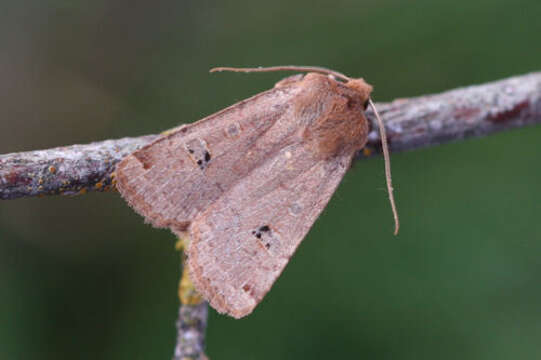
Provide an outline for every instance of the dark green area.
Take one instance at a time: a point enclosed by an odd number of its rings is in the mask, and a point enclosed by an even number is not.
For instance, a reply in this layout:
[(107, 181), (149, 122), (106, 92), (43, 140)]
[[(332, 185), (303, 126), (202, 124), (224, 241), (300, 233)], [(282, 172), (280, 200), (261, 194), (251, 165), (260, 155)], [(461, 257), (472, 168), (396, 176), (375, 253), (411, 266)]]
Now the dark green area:
[[(107, 1), (36, 1), (0, 1), (0, 154), (102, 139), (159, 132), (183, 122), (190, 122), (267, 88), (286, 74), (207, 74), (209, 67), (222, 65), (243, 66), (289, 64), (323, 65), (374, 83), (376, 101), (424, 94), (541, 70), (541, 4), (538, 0), (378, 1)], [(238, 321), (211, 312), (208, 333), (209, 359), (536, 359), (541, 357), (541, 253), (539, 140), (541, 128), (531, 127), (479, 139), (392, 155), (394, 179), (402, 226), (399, 237), (392, 236), (392, 218), (384, 189), (383, 161), (380, 157), (357, 163), (276, 284), (253, 315)], [(180, 270), (172, 234), (148, 227), (116, 194), (91, 194), (74, 198), (26, 199), (0, 202), (0, 359), (167, 359), (172, 356), (177, 310), (176, 288)]]

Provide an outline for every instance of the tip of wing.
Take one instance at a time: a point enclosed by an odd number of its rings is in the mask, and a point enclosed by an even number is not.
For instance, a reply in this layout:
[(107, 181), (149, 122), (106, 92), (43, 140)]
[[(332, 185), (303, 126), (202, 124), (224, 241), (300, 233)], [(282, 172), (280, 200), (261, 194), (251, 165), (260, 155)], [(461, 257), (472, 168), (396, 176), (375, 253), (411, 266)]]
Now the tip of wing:
[(253, 311), (258, 302), (256, 302), (254, 298), (250, 298), (251, 301), (242, 301), (239, 299), (232, 299), (224, 294), (224, 291), (211, 283), (211, 280), (203, 275), (203, 267), (199, 264), (197, 252), (190, 250), (194, 248), (190, 245), (190, 249), (188, 252), (188, 257), (186, 263), (189, 272), (190, 278), (196, 289), (200, 294), (214, 309), (220, 313), (226, 314), (235, 318), (239, 319), (248, 315)]

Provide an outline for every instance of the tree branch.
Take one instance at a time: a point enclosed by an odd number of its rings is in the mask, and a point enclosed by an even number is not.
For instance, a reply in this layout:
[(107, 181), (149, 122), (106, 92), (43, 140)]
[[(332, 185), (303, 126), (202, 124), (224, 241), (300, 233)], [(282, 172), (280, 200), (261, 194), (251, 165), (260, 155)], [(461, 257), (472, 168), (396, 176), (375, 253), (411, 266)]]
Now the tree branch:
[(89, 191), (109, 191), (114, 181), (112, 177), (116, 164), (125, 156), (155, 139), (158, 135), (152, 135), (135, 138), (124, 138), (116, 140), (109, 140), (82, 145), (74, 145), (49, 149), (0, 155), (0, 200), (13, 199), (24, 197), (51, 195), (72, 195), (83, 194)]
[(177, 330), (177, 338), (173, 360), (205, 360), (207, 358), (204, 352), (206, 325), (207, 327), (208, 303), (204, 301), (199, 304), (194, 305), (180, 304), (178, 319), (176, 324)]
[(176, 249), (181, 251), (182, 266), (182, 274), (178, 290), (180, 304), (178, 319), (176, 324), (177, 330), (177, 338), (173, 360), (207, 360), (204, 350), (205, 344), (205, 334), (207, 325), (208, 309), (208, 304), (197, 291), (193, 283), (190, 278), (189, 273), (185, 265), (186, 261), (186, 252), (184, 251), (189, 245), (190, 238), (188, 234), (179, 238), (176, 244)]
[[(466, 138), (484, 136), (494, 132), (541, 122), (541, 73), (532, 73), (482, 85), (461, 88), (439, 94), (406, 99), (399, 99), (389, 103), (379, 103), (377, 106), (386, 125), (391, 151), (394, 152), (435, 145)], [(159, 135), (151, 135), (141, 137), (110, 140), (83, 145), (75, 145), (44, 150), (0, 155), (0, 199), (13, 199), (30, 196), (83, 194), (88, 191), (108, 191), (114, 183), (112, 175), (116, 163), (125, 156), (155, 139)], [(379, 137), (372, 114), (369, 109), (366, 114), (373, 124), (367, 147), (358, 157), (364, 157), (380, 150)]]
[[(541, 72), (537, 72), (476, 86), (464, 87), (438, 94), (405, 99), (397, 99), (390, 103), (384, 103), (377, 104), (379, 112), (385, 123), (391, 151), (395, 152), (436, 145), (461, 140), (466, 138), (486, 136), (492, 133), (537, 123), (541, 123)], [(378, 149), (380, 145), (379, 134), (373, 130), (369, 135), (368, 147)], [(367, 111), (369, 117), (372, 121), (372, 129), (378, 129), (371, 113)]]

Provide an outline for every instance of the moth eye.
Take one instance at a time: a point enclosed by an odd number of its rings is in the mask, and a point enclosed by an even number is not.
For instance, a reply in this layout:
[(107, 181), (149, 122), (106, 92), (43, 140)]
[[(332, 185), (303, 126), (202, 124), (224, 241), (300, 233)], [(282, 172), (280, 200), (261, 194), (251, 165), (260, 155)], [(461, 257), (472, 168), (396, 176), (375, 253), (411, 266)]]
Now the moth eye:
[(366, 110), (369, 104), (369, 99), (368, 99), (364, 102), (363, 106), (365, 110)]

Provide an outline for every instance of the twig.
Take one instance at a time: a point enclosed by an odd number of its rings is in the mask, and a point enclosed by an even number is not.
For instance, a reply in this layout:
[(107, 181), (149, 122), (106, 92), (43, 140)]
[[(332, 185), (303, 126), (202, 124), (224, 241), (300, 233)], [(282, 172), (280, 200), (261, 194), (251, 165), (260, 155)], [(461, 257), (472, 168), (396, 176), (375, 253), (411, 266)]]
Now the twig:
[[(395, 152), (436, 145), (468, 138), (485, 136), (495, 132), (541, 122), (541, 72), (537, 72), (480, 85), (461, 88), (438, 94), (405, 99), (397, 99), (390, 103), (377, 103), (378, 110), (385, 123), (391, 151)], [(368, 147), (379, 149), (380, 140), (377, 131), (372, 131), (369, 135)], [(378, 128), (370, 108), (367, 112), (373, 124), (372, 130)]]
[(116, 140), (109, 140), (82, 145), (74, 145), (43, 150), (15, 153), (0, 155), (0, 200), (13, 199), (24, 197), (51, 195), (72, 195), (83, 194), (89, 191), (109, 191), (114, 181), (112, 175), (116, 164), (125, 156), (155, 139), (158, 135), (151, 135), (135, 138), (124, 138)]
[(208, 309), (208, 304), (199, 294), (195, 288), (190, 278), (189, 273), (185, 265), (186, 258), (186, 254), (184, 250), (188, 246), (190, 239), (188, 233), (184, 237), (179, 238), (176, 244), (176, 249), (181, 251), (181, 257), (183, 266), (181, 279), (179, 285), (178, 293), (181, 304), (179, 310), (178, 320), (176, 324), (177, 330), (177, 338), (173, 360), (206, 360), (207, 358), (204, 352), (205, 342), (205, 334), (207, 325)]
[(204, 353), (205, 335), (207, 323), (208, 306), (206, 301), (196, 305), (192, 305), (180, 304), (178, 319), (176, 324), (177, 328), (177, 340), (173, 360), (203, 360), (207, 359)]
[[(386, 127), (390, 148), (394, 152), (435, 145), (466, 138), (484, 136), (494, 132), (541, 122), (541, 73), (532, 73), (478, 86), (465, 87), (435, 95), (396, 100), (390, 103), (377, 104)], [(151, 135), (135, 138), (127, 138), (97, 142), (85, 145), (75, 145), (45, 150), (0, 155), (0, 199), (13, 199), (30, 196), (80, 194), (90, 191), (104, 191), (114, 188), (114, 167), (121, 158), (155, 139), (159, 135)], [(175, 349), (175, 359), (186, 357), (203, 359), (204, 337), (207, 318), (207, 302), (193, 303), (182, 301), (182, 286), (181, 282), (181, 306), (179, 312), (177, 345)], [(380, 151), (380, 141), (373, 113), (368, 109), (367, 114), (373, 125), (366, 148), (359, 154), (358, 159)]]

